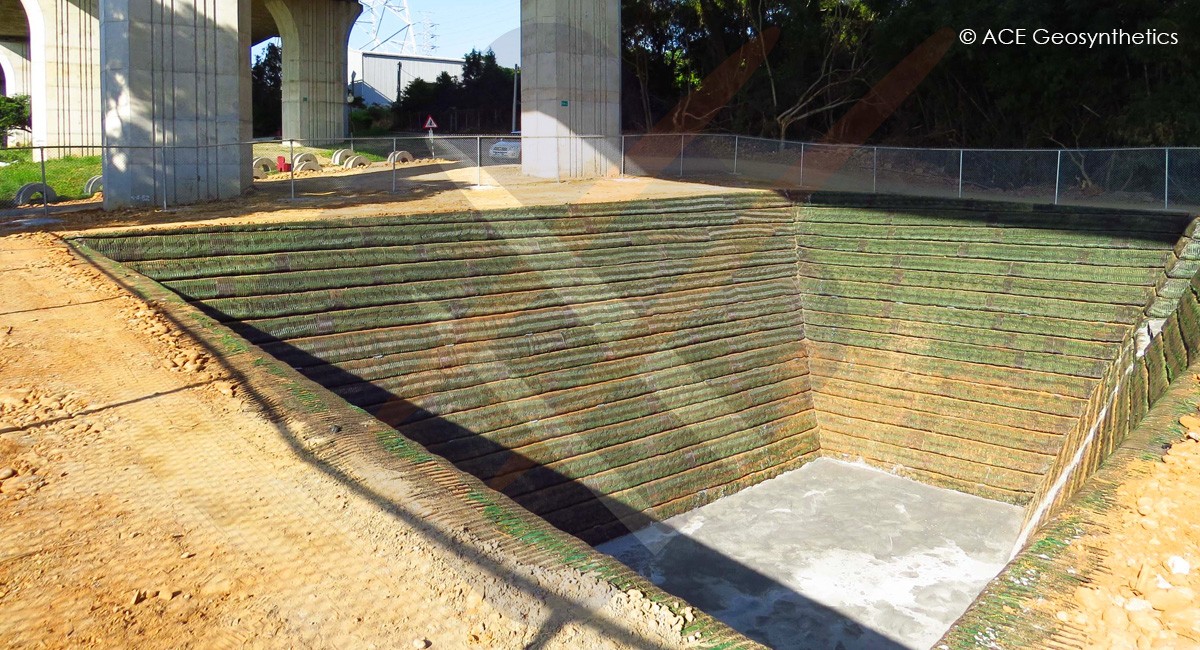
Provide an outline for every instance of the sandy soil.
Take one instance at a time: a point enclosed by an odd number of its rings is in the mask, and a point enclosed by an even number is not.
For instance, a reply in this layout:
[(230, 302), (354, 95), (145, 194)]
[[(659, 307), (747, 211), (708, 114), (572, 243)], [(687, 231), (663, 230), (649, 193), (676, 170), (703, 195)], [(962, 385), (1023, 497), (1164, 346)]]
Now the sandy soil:
[(290, 423), (268, 421), (227, 377), (220, 364), (148, 306), (123, 291), (72, 255), (53, 234), (25, 233), (0, 238), (0, 478), (0, 637), (3, 647), (80, 647), (595, 648), (680, 646), (684, 642), (660, 617), (612, 588), (580, 574), (521, 576), (541, 586), (534, 590), (513, 587), (515, 574), (491, 571), (330, 477), (286, 442), (280, 430)]
[(0, 235), (15, 228), (56, 232), (130, 226), (167, 227), (199, 223), (223, 224), (401, 215), (413, 213), (511, 208), (530, 205), (607, 202), (723, 193), (752, 189), (735, 183), (728, 186), (631, 177), (582, 180), (548, 181), (521, 176), (518, 166), (485, 167), (481, 175), (473, 168), (449, 167), (423, 162), (397, 167), (394, 193), (391, 168), (384, 164), (356, 170), (336, 170), (320, 173), (305, 173), (295, 181), (296, 198), (291, 197), (292, 183), (285, 175), (257, 182), (246, 195), (236, 200), (157, 210), (126, 210), (102, 211), (97, 201), (75, 205), (51, 206), (47, 223), (40, 207), (0, 211)]
[(1091, 573), (1088, 585), (1077, 587), (1073, 600), (1055, 615), (1092, 647), (1121, 649), (1174, 648), (1200, 648), (1200, 530), (1196, 522), (1200, 521), (1200, 414), (1182, 416), (1180, 421), (1188, 430), (1187, 437), (1174, 443), (1160, 462), (1155, 462), (1147, 476), (1135, 476), (1116, 489), (1117, 506), (1108, 512), (1100, 527), (1110, 532), (1088, 535), (1079, 540), (1078, 548), (1086, 548), (1103, 558), (1101, 569)]
[[(122, 647), (557, 648), (670, 647), (684, 644), (668, 625), (632, 599), (577, 573), (532, 577), (546, 592), (515, 589), (511, 575), (486, 570), (322, 472), (286, 442), (279, 423), (266, 420), (220, 365), (157, 313), (79, 261), (53, 234), (24, 232), (0, 237), (0, 643), (4, 647)], [(1105, 570), (1056, 614), (1065, 625), (1085, 632), (1095, 648), (1200, 648), (1200, 481), (1200, 423), (1185, 421), (1195, 434), (1178, 442), (1147, 479), (1133, 479), (1121, 489), (1108, 533), (1093, 535), (1080, 546), (1104, 551)], [(263, 222), (634, 199), (722, 192), (730, 189), (642, 178), (560, 183), (521, 180), (509, 169), (494, 169), (481, 190), (460, 189), (474, 181), (474, 169), (431, 172), (414, 167), (402, 182), (400, 195), (362, 184), (377, 170), (343, 175), (360, 185), (309, 186), (303, 199), (284, 199), (287, 185), (257, 191), (243, 200), (164, 211), (79, 211), (53, 215), (61, 221), (31, 229), (75, 230), (123, 226), (170, 227), (191, 223)], [(12, 223), (0, 219), (0, 234), (13, 233)], [(391, 185), (390, 172), (369, 182)], [(547, 606), (547, 592), (566, 593)]]

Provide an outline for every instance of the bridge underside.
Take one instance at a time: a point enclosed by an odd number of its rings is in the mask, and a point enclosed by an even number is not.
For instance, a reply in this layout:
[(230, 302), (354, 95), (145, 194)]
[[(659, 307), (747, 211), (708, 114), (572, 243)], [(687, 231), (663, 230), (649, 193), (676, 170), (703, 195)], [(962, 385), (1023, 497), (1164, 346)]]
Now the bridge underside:
[[(267, 38), (281, 37), (283, 49), (283, 139), (335, 142), (345, 137), (347, 38), (362, 8), (355, 0), (221, 0), (200, 4), (161, 0), (0, 0), (0, 77), (5, 95), (30, 94), (33, 114), (32, 141), (38, 156), (97, 155), (103, 151), (105, 208), (193, 203), (233, 197), (250, 185), (250, 49)], [(521, 0), (524, 97), (525, 173), (542, 177), (583, 177), (616, 174), (619, 128), (620, 17), (617, 5), (599, 7), (585, 0)], [(575, 135), (606, 136), (579, 140)]]

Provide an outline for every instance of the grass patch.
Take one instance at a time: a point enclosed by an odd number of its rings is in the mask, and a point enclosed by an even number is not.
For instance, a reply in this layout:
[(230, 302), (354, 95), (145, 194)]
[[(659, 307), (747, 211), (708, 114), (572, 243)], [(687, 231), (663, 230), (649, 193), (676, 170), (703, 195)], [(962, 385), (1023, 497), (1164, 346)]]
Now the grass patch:
[[(331, 160), (336, 149), (354, 149), (354, 153), (362, 156), (371, 162), (384, 162), (391, 150), (392, 140), (385, 140), (367, 141), (352, 143), (348, 140), (333, 148), (306, 146), (291, 146), (278, 142), (268, 142), (256, 143), (253, 147), (253, 157), (265, 157), (273, 161), (279, 156), (283, 156), (285, 160), (294, 155), (305, 153), (310, 153), (316, 156), (320, 165), (327, 166), (332, 164)], [(363, 145), (373, 145), (373, 150), (363, 150)]]
[(32, 150), (27, 148), (16, 148), (10, 149), (0, 148), (0, 162), (28, 162), (32, 160)]
[[(46, 181), (61, 199), (73, 199), (84, 198), (84, 187), (88, 179), (101, 173), (101, 156), (87, 156), (85, 157), (66, 157), (45, 161)], [(11, 201), (20, 187), (28, 183), (40, 183), (42, 178), (41, 173), (41, 164), (30, 160), (29, 151), (24, 149), (25, 159), (4, 167), (0, 168), (0, 202)]]

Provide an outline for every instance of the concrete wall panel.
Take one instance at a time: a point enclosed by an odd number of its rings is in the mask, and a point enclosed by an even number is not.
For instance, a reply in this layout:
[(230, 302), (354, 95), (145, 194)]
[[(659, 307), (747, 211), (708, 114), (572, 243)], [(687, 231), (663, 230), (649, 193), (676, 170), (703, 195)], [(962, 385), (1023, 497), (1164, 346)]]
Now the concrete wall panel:
[(29, 95), (31, 87), (29, 49), (29, 43), (25, 41), (10, 41), (0, 40), (0, 67), (3, 71), (5, 79), (4, 96)]
[(619, 156), (610, 155), (611, 147), (600, 147), (578, 142), (538, 142), (537, 138), (570, 138), (578, 136), (620, 136), (620, 24), (618, 3), (595, 3), (582, 0), (522, 0), (522, 46), (524, 67), (522, 77), (522, 133), (525, 138), (524, 173), (542, 178), (572, 178), (615, 175), (620, 169)]
[[(31, 91), (29, 48), (28, 41), (20, 41), (0, 40), (0, 69), (3, 73), (4, 82), (2, 93), (6, 96), (29, 95)], [(30, 143), (30, 138), (28, 134), (17, 131), (6, 137), (7, 146), (23, 146)]]
[(266, 0), (266, 5), (279, 28), (283, 53), (283, 108), (282, 133), (284, 138), (321, 141), (340, 141), (345, 137), (347, 112), (347, 45), (350, 29), (363, 8), (357, 2), (344, 0)]
[(101, 138), (99, 67), (100, 57), (99, 0), (22, 0), (30, 26), (29, 52), (33, 125), (33, 144), (51, 147), (72, 147), (47, 151), (47, 156), (96, 154)]
[(239, 143), (250, 140), (249, 4), (238, 0), (218, 0), (200, 5), (182, 0), (105, 0), (101, 30), (104, 66), (101, 82), (105, 105), (103, 124), (109, 150), (104, 162), (106, 208), (166, 203), (182, 204), (235, 197), (250, 183), (250, 147)]

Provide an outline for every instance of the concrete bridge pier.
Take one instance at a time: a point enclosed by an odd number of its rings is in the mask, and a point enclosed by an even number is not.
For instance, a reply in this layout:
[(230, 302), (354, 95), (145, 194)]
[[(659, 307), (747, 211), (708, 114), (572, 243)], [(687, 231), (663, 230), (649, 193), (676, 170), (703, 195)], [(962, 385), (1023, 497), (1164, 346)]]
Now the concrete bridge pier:
[(287, 139), (332, 142), (341, 142), (346, 136), (347, 86), (347, 44), (351, 28), (363, 9), (356, 0), (265, 0), (264, 4), (274, 20), (282, 42), (282, 138)]
[(104, 204), (106, 209), (130, 206), (175, 205), (231, 198), (239, 195), (251, 184), (251, 148), (247, 143), (251, 137), (250, 25), (250, 3), (244, 0), (210, 0), (201, 4), (185, 0), (104, 0), (100, 25), (102, 58), (101, 93), (104, 99), (103, 126), (108, 152), (104, 160)]
[(2, 78), (0, 85), (0, 93), (5, 96), (26, 95), (30, 94), (30, 65), (28, 53), (28, 41), (13, 41), (0, 39), (0, 74)]
[[(589, 0), (522, 0), (522, 99), (523, 173), (540, 178), (579, 178), (616, 175), (620, 169), (620, 63), (621, 41), (620, 3)], [(597, 139), (579, 139), (574, 136), (605, 136)]]
[[(29, 95), (31, 83), (30, 74), (30, 62), (28, 56), (29, 49), (27, 40), (14, 40), (0, 39), (0, 95), (6, 96)], [(7, 136), (0, 135), (0, 142), (6, 141), (7, 146), (24, 146), (30, 143), (27, 133), (17, 131)]]
[[(26, 87), (31, 99), (32, 127), (32, 145), (70, 148), (47, 150), (46, 157), (52, 158), (68, 155), (96, 155), (101, 141), (101, 122), (99, 70), (100, 59), (99, 0), (20, 0), (27, 22), (27, 57), (29, 68), (29, 83)], [(7, 48), (1, 48), (0, 57), (9, 58)]]

